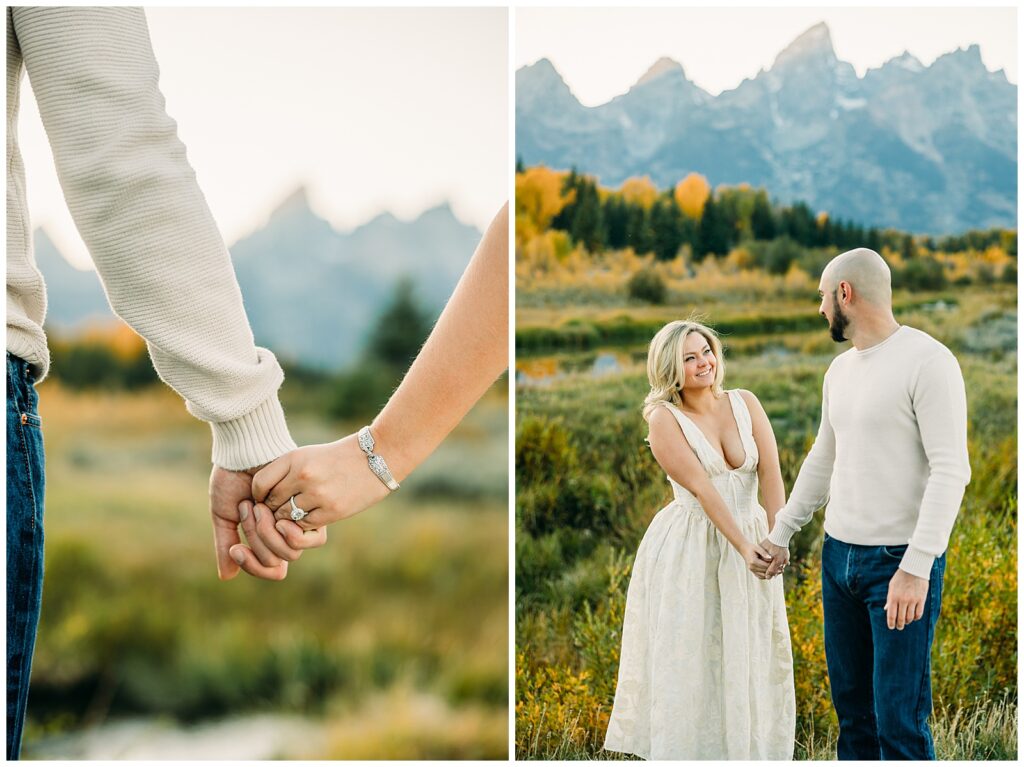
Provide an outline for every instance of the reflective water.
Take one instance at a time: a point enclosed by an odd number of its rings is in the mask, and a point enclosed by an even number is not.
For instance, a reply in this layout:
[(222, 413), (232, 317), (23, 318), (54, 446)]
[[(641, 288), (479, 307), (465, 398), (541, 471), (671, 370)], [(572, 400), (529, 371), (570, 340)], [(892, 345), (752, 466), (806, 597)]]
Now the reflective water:
[(25, 746), (23, 758), (37, 760), (259, 760), (294, 758), (321, 750), (317, 743), (324, 740), (324, 728), (302, 718), (271, 715), (253, 715), (190, 726), (149, 718), (115, 720), (84, 731), (45, 737)]
[(546, 386), (571, 374), (584, 374), (595, 379), (618, 374), (627, 371), (631, 371), (645, 364), (647, 346), (637, 347), (606, 349), (585, 353), (536, 357), (516, 358), (516, 385), (521, 386)]

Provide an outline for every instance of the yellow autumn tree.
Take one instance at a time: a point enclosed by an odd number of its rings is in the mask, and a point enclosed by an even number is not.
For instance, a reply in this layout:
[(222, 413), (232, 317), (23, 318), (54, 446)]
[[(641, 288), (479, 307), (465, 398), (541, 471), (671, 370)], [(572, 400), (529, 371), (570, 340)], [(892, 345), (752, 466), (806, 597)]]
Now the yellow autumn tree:
[(536, 166), (516, 175), (515, 223), (517, 245), (521, 245), (549, 228), (552, 220), (567, 205), (572, 202), (575, 196), (575, 191), (563, 192), (563, 185), (565, 174), (543, 166)]
[(620, 189), (621, 196), (627, 203), (638, 205), (646, 210), (651, 210), (658, 196), (658, 190), (648, 176), (640, 177), (632, 177), (625, 180)]
[(674, 192), (674, 198), (681, 211), (687, 216), (696, 220), (700, 219), (706, 202), (710, 194), (711, 189), (706, 177), (696, 173), (691, 173), (676, 185)]
[(122, 321), (94, 323), (87, 325), (80, 335), (80, 341), (85, 343), (106, 346), (118, 360), (127, 362), (147, 354), (146, 342)]

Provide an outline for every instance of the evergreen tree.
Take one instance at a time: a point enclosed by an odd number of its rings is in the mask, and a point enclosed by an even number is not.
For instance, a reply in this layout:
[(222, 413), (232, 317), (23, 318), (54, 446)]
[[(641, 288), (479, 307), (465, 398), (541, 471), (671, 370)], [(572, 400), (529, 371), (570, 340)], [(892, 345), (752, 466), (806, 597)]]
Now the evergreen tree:
[(606, 229), (608, 248), (617, 249), (625, 248), (628, 244), (629, 211), (626, 204), (618, 194), (608, 195), (603, 207), (603, 213)]
[(365, 351), (365, 358), (381, 363), (397, 372), (404, 372), (411, 363), (429, 334), (431, 327), (428, 316), (419, 306), (415, 299), (412, 281), (406, 277), (397, 282), (391, 301), (380, 316), (370, 334)]
[(552, 220), (550, 228), (570, 232), (572, 227), (572, 222), (575, 216), (576, 210), (576, 206), (579, 200), (579, 190), (581, 178), (574, 166), (564, 180), (562, 189), (564, 194), (569, 194), (574, 192), (573, 198), (573, 202), (568, 203)]
[(769, 240), (774, 239), (777, 233), (774, 215), (765, 190), (759, 189), (755, 197), (751, 220), (752, 233), (755, 240)]
[[(914, 258), (914, 246), (913, 237), (909, 234), (905, 234), (902, 239), (901, 246), (901, 253), (904, 260), (909, 260)], [(919, 277), (916, 272), (914, 276)]]
[(626, 203), (627, 217), (627, 243), (637, 254), (645, 254), (654, 250), (654, 243), (655, 239), (649, 212), (639, 205)]
[(657, 260), (670, 260), (674, 258), (681, 244), (680, 232), (679, 232), (682, 215), (679, 208), (671, 198), (663, 196), (656, 201), (651, 210), (651, 226), (653, 233), (653, 247)]
[(699, 222), (691, 217), (683, 215), (678, 222), (679, 248), (688, 244), (691, 255), (697, 251), (699, 234)]
[(835, 240), (833, 224), (830, 218), (826, 216), (818, 220), (816, 230), (815, 245), (818, 247), (824, 247), (835, 244)]
[(581, 178), (578, 186), (574, 212), (569, 231), (570, 235), (575, 242), (581, 244), (592, 253), (603, 251), (606, 239), (602, 208), (596, 183), (586, 178)]
[(804, 202), (798, 202), (791, 206), (783, 209), (781, 219), (781, 234), (787, 235), (797, 243), (804, 246), (812, 246), (816, 225), (814, 217), (809, 207)]
[(730, 246), (730, 235), (727, 222), (723, 217), (714, 196), (710, 196), (705, 204), (698, 231), (698, 246), (694, 253), (697, 260), (701, 260), (709, 254), (722, 255), (726, 254)]

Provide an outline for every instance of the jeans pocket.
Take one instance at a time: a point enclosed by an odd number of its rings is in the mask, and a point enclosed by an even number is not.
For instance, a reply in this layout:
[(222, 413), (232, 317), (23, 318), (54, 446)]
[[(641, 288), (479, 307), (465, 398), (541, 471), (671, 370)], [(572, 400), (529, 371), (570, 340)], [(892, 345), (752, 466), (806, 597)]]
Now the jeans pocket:
[(20, 420), (23, 427), (32, 428), (37, 430), (41, 428), (41, 417), (31, 412), (22, 412), (20, 415)]
[(902, 545), (890, 546), (881, 546), (879, 547), (883, 554), (893, 559), (902, 560), (908, 547), (907, 543)]

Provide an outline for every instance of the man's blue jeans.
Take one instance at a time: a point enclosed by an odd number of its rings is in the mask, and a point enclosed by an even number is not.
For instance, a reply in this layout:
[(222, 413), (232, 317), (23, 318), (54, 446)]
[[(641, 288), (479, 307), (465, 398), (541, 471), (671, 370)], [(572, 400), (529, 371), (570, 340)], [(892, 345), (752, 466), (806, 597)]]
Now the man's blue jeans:
[(37, 398), (31, 371), (23, 359), (7, 354), (7, 685), (7, 760), (18, 759), (24, 723), (35, 640), (41, 605), (43, 578), (43, 538), (44, 454)]
[(936, 559), (931, 571), (929, 587), (922, 618), (907, 625), (902, 631), (888, 628), (885, 609), (889, 586), (907, 546), (864, 546), (847, 544), (826, 535), (822, 552), (822, 591), (825, 631), (825, 649), (833, 702), (839, 721), (838, 758), (858, 760), (898, 759), (931, 760), (935, 758), (928, 718), (931, 712), (930, 651), (940, 610), (945, 555)]

